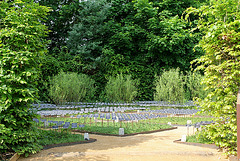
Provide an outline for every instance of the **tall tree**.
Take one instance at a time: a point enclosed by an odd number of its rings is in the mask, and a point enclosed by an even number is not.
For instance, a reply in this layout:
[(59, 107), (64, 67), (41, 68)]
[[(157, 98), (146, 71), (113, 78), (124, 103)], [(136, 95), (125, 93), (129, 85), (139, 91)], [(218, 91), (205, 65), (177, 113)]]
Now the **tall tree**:
[[(129, 2), (122, 0), (117, 1), (113, 1), (111, 9), (112, 16), (108, 26), (111, 26), (108, 35), (112, 35), (108, 40), (107, 44), (105, 44), (105, 49), (103, 55), (108, 70), (107, 75), (115, 74), (120, 71), (120, 72), (130, 74), (136, 79), (140, 79), (139, 90), (139, 94), (138, 98), (142, 100), (153, 100), (153, 93), (152, 89), (153, 85), (154, 75), (159, 74), (165, 69), (176, 68), (178, 67), (182, 70), (189, 70), (191, 61), (200, 56), (202, 52), (192, 50), (199, 40), (199, 34), (190, 34), (189, 29), (193, 28), (188, 23), (181, 20), (178, 14), (182, 14), (183, 10), (192, 5), (194, 5), (194, 2), (186, 1), (176, 1), (172, 0), (171, 3), (177, 4), (180, 9), (177, 15), (174, 9), (169, 6), (165, 8), (166, 1), (160, 1), (153, 2), (146, 0), (137, 0)], [(119, 13), (119, 15), (115, 15), (114, 13)]]
[(105, 1), (107, 0), (97, 0), (99, 1), (92, 0), (88, 0), (90, 1), (83, 2), (79, 5), (81, 6), (78, 10), (78, 16), (76, 16), (78, 23), (74, 24), (70, 31), (68, 36), (67, 45), (70, 51), (70, 54), (73, 56), (72, 59), (82, 65), (82, 71), (91, 75), (96, 72), (97, 64), (101, 58), (100, 58), (102, 51), (102, 47), (105, 39), (107, 27), (105, 23), (107, 18), (108, 11), (111, 5)]

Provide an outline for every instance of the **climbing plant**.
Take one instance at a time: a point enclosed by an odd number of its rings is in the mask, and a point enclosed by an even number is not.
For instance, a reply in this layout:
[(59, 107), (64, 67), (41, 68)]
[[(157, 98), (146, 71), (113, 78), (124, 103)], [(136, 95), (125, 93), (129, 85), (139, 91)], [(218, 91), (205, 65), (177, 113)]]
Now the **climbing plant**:
[(205, 99), (198, 99), (197, 103), (202, 107), (202, 111), (208, 113), (216, 118), (216, 123), (206, 127), (201, 134), (215, 142), (215, 144), (226, 150), (226, 154), (236, 154), (237, 133), (236, 108), (237, 92), (240, 86), (240, 43), (239, 39), (240, 33), (240, 15), (239, 10), (240, 0), (222, 0), (220, 1), (210, 1), (210, 5), (205, 5), (198, 9), (194, 8), (190, 8), (187, 10), (188, 14), (187, 19), (191, 20), (189, 15), (193, 14), (199, 17), (198, 25), (196, 29), (201, 31), (204, 35), (198, 46), (202, 48), (205, 52), (205, 54), (191, 63), (198, 64), (198, 70), (204, 71), (205, 77), (203, 82), (210, 91)]
[(35, 115), (30, 109), (30, 105), (37, 99), (37, 94), (38, 92), (36, 87), (39, 74), (39, 67), (41, 64), (41, 56), (47, 52), (46, 46), (47, 42), (44, 38), (48, 32), (46, 27), (41, 23), (45, 21), (47, 13), (49, 10), (47, 7), (41, 6), (37, 3), (35, 3), (30, 0), (16, 0), (12, 1), (1, 1), (0, 4), (0, 78), (0, 126), (0, 152), (13, 151), (22, 154), (36, 153), (41, 147), (37, 142), (37, 134), (33, 126), (33, 122), (32, 120)]

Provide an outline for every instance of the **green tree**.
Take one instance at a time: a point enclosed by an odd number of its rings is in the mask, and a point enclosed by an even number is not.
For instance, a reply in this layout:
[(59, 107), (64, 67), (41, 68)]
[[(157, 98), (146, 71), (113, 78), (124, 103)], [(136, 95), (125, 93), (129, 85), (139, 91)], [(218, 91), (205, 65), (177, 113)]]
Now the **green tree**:
[(35, 3), (30, 0), (15, 0), (13, 1), (1, 1), (0, 4), (0, 75), (0, 122), (1, 129), (0, 130), (0, 146), (1, 152), (10, 151), (14, 151), (20, 154), (36, 153), (42, 147), (37, 144), (37, 134), (34, 129), (32, 120), (35, 114), (30, 111), (30, 106), (37, 98), (37, 91), (36, 87), (39, 75), (39, 69), (41, 56), (48, 51), (46, 48), (47, 42), (44, 38), (48, 32), (47, 27), (40, 23), (45, 21), (47, 13), (49, 10), (47, 7), (41, 6), (37, 3)]
[(99, 1), (92, 0), (80, 3), (81, 7), (78, 11), (78, 15), (80, 15), (76, 17), (78, 23), (74, 24), (70, 31), (68, 36), (67, 45), (74, 60), (75, 61), (82, 65), (82, 69), (84, 73), (92, 74), (96, 72), (96, 68), (98, 67), (98, 62), (100, 61), (101, 57), (103, 43), (107, 27), (105, 23), (110, 5), (106, 0), (97, 0)]
[[(113, 1), (110, 9), (112, 17), (108, 18), (112, 21), (108, 21), (109, 33), (110, 37), (105, 45), (103, 56), (105, 61), (104, 62), (107, 69), (106, 75), (112, 75), (116, 73), (120, 70), (121, 73), (131, 74), (134, 79), (140, 79), (138, 98), (141, 100), (153, 100), (153, 93), (152, 89), (153, 87), (154, 75), (159, 75), (164, 69), (167, 70), (178, 67), (183, 71), (190, 70), (190, 62), (198, 57), (203, 53), (199, 50), (194, 51), (193, 48), (200, 38), (198, 34), (188, 32), (191, 27), (188, 23), (180, 19), (176, 12), (170, 13), (176, 9), (169, 7), (164, 8), (162, 3), (166, 4), (164, 0), (163, 2), (156, 1), (152, 2), (147, 0), (139, 0), (131, 1), (127, 3), (123, 0), (119, 0), (117, 1)], [(195, 5), (195, 1), (174, 1), (174, 4), (178, 4), (177, 6), (183, 10), (192, 5)], [(119, 13), (118, 17), (115, 13)]]
[(216, 118), (216, 123), (206, 127), (202, 134), (215, 142), (215, 144), (227, 150), (227, 154), (236, 154), (237, 129), (236, 122), (236, 106), (237, 92), (240, 86), (240, 49), (239, 43), (240, 27), (239, 0), (224, 0), (220, 1), (210, 1), (210, 5), (202, 6), (200, 9), (188, 8), (188, 14), (196, 14), (200, 17), (197, 29), (204, 33), (204, 36), (198, 45), (205, 51), (205, 54), (194, 62), (199, 64), (198, 69), (204, 71), (205, 77), (203, 81), (207, 89), (211, 91), (204, 100), (199, 99), (198, 102), (203, 109), (205, 111)]
[[(191, 6), (197, 7), (203, 2), (196, 0), (180, 0), (182, 1), (170, 0), (155, 1), (149, 0), (136, 0), (132, 1), (120, 0), (105, 0), (80, 2), (76, 0), (56, 1), (52, 1), (40, 0), (40, 3), (52, 7), (53, 9), (49, 16), (49, 20), (47, 24), (51, 30), (49, 38), (52, 42), (49, 47), (49, 53), (44, 60), (42, 68), (43, 82), (48, 81), (48, 76), (56, 75), (59, 71), (83, 73), (92, 77), (96, 82), (98, 87), (97, 94), (99, 95), (104, 88), (108, 77), (115, 76), (120, 73), (132, 75), (133, 78), (140, 80), (137, 99), (142, 100), (153, 100), (153, 94), (152, 88), (155, 75), (160, 75), (163, 70), (167, 70), (178, 67), (183, 71), (190, 70), (190, 62), (202, 54), (201, 50), (193, 50), (193, 48), (198, 42), (201, 36), (196, 29), (194, 33), (189, 32), (196, 24), (187, 22), (180, 19), (185, 9)], [(42, 94), (47, 92), (47, 88), (41, 84), (39, 88)], [(196, 18), (196, 16), (191, 16), (191, 18)]]

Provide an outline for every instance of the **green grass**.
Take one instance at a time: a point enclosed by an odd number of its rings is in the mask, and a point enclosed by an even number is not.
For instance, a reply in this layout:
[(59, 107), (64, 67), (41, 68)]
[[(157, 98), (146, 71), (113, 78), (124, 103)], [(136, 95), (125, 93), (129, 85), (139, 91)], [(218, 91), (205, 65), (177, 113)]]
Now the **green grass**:
[(195, 135), (187, 136), (187, 138), (186, 142), (198, 143), (207, 144), (211, 144), (214, 143), (210, 140), (206, 138), (205, 138), (202, 136), (200, 135), (199, 137), (196, 133)]
[(102, 123), (97, 123), (97, 126), (95, 123), (90, 126), (91, 125), (85, 125), (85, 127), (83, 128), (79, 128), (77, 129), (82, 130), (90, 132), (95, 132), (107, 134), (113, 134), (118, 135), (119, 133), (119, 128), (121, 127), (124, 128), (124, 133), (127, 134), (137, 133), (151, 131), (162, 129), (172, 128), (171, 127), (170, 125), (150, 124), (146, 123), (142, 122), (135, 123), (137, 122), (131, 123), (133, 122), (125, 123), (127, 122), (123, 123), (122, 121), (121, 126), (119, 125), (121, 124), (117, 124), (112, 122), (106, 123), (108, 122), (104, 122), (102, 126)]
[[(188, 120), (192, 120), (192, 124), (194, 124), (198, 122), (205, 121), (211, 121), (214, 119), (211, 117), (165, 117), (161, 118), (157, 118), (149, 120), (142, 120), (139, 122), (146, 122), (154, 124), (168, 124), (166, 123), (170, 122), (174, 125), (186, 125), (187, 121)], [(77, 119), (79, 118), (74, 118), (66, 117), (68, 118), (58, 117), (52, 117), (50, 118), (46, 118), (44, 119), (56, 121), (61, 121), (74, 123), (85, 124), (89, 124), (91, 120), (92, 125), (94, 122), (94, 118), (83, 118)], [(98, 117), (98, 121), (102, 121), (102, 119)], [(106, 120), (108, 119), (103, 119), (104, 122), (108, 121)], [(109, 122), (113, 122), (110, 118)], [(43, 126), (43, 123), (41, 123), (41, 126)], [(120, 123), (115, 123), (118, 124)]]
[(38, 140), (40, 144), (40, 145), (44, 146), (54, 144), (66, 143), (73, 142), (84, 141), (84, 139), (83, 135), (77, 134), (73, 134), (65, 132), (60, 132), (53, 130), (44, 130), (38, 129), (39, 131), (40, 136), (39, 136)]
[(185, 125), (187, 124), (187, 120), (191, 120), (192, 122), (192, 124), (194, 124), (198, 122), (205, 121), (211, 121), (214, 119), (210, 117), (166, 117), (162, 118), (158, 118), (150, 121), (157, 123), (166, 124), (169, 122), (171, 122), (172, 125)]

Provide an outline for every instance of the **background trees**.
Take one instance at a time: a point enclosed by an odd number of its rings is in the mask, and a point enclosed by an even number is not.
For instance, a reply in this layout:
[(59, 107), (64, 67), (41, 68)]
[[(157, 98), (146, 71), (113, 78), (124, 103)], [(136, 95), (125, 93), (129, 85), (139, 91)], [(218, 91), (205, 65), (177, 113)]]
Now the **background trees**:
[[(124, 75), (131, 75), (133, 79), (139, 80), (137, 100), (153, 100), (153, 82), (156, 75), (160, 75), (163, 70), (167, 70), (179, 67), (181, 71), (186, 71), (190, 70), (190, 62), (202, 54), (201, 50), (193, 50), (193, 48), (198, 42), (201, 36), (198, 31), (190, 34), (190, 30), (195, 26), (195, 23), (189, 23), (180, 19), (185, 9), (192, 6), (197, 7), (201, 5), (200, 1), (181, 0), (183, 1), (167, 0), (160, 1), (142, 0), (134, 0), (130, 1), (122, 0), (103, 0), (95, 2), (91, 0), (84, 2), (74, 1), (48, 1), (40, 0), (40, 3), (54, 8), (50, 13), (49, 20), (47, 24), (51, 30), (49, 37), (52, 42), (49, 47), (49, 53), (42, 66), (43, 82), (48, 81), (48, 76), (56, 75), (59, 70), (75, 72), (87, 74), (95, 80), (97, 85), (97, 89), (96, 98), (100, 95), (104, 88), (109, 77), (122, 73)], [(42, 94), (46, 93), (48, 87), (41, 86), (40, 89)], [(47, 100), (47, 97), (42, 98)]]

